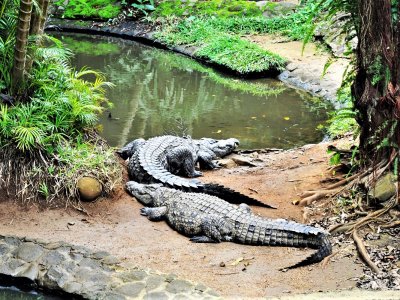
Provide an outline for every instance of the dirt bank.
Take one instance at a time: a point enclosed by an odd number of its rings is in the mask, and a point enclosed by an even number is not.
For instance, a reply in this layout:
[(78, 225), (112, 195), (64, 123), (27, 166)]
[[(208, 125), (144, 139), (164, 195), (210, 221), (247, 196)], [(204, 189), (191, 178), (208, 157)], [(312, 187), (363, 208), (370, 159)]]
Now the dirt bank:
[[(105, 250), (125, 261), (133, 263), (142, 268), (147, 267), (168, 273), (174, 273), (180, 277), (203, 283), (225, 296), (234, 297), (267, 297), (315, 291), (324, 291), (350, 288), (355, 286), (354, 278), (362, 273), (362, 268), (354, 252), (350, 250), (343, 255), (337, 255), (333, 262), (324, 267), (319, 265), (283, 272), (278, 269), (300, 261), (313, 251), (283, 247), (253, 247), (230, 243), (212, 244), (195, 244), (172, 230), (163, 222), (154, 223), (139, 215), (140, 204), (129, 196), (121, 188), (113, 199), (104, 199), (92, 204), (85, 204), (88, 215), (69, 209), (39, 211), (34, 205), (24, 210), (11, 201), (0, 201), (0, 233), (42, 239), (46, 241), (63, 241), (88, 247), (94, 250)], [(209, 182), (218, 182), (276, 206), (276, 210), (253, 208), (258, 213), (269, 217), (290, 219), (302, 222), (304, 213), (300, 207), (292, 205), (292, 201), (298, 198), (297, 194), (303, 190), (316, 188), (321, 185), (320, 180), (329, 176), (327, 169), (326, 144), (318, 144), (284, 152), (251, 154), (255, 167), (239, 167), (207, 172), (203, 180)]]
[[(344, 72), (350, 64), (350, 59), (341, 58), (337, 58), (331, 61), (332, 57), (329, 53), (320, 50), (315, 43), (308, 43), (303, 50), (303, 42), (299, 41), (288, 41), (285, 37), (270, 35), (253, 35), (247, 37), (247, 39), (274, 53), (278, 54), (290, 61), (284, 72), (280, 74), (278, 78), (284, 82), (295, 87), (303, 89), (315, 95), (331, 101), (336, 107), (340, 107), (336, 100), (336, 93), (341, 84)], [(324, 71), (325, 66), (330, 60), (331, 62), (324, 76), (322, 76)]]

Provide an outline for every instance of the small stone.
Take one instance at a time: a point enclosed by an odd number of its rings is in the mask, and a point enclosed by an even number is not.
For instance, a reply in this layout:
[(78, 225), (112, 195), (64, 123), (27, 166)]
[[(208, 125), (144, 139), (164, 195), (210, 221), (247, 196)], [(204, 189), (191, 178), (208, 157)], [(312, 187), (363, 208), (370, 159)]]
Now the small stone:
[(226, 266), (224, 262), (220, 262), (219, 266), (221, 267), (225, 267)]
[(79, 192), (81, 199), (85, 201), (92, 201), (99, 197), (102, 193), (102, 186), (100, 182), (96, 179), (92, 177), (83, 177), (77, 181), (77, 188)]

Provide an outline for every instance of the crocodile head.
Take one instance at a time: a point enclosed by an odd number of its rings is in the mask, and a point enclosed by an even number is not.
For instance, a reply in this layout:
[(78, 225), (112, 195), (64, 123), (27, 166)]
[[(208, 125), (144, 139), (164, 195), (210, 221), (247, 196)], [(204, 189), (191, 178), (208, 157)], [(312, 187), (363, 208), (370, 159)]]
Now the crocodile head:
[(152, 206), (156, 205), (155, 200), (159, 198), (160, 193), (160, 189), (162, 186), (162, 184), (144, 184), (138, 183), (134, 181), (130, 181), (126, 183), (126, 190), (140, 202), (145, 205), (148, 206)]
[(231, 138), (224, 140), (217, 140), (210, 138), (203, 138), (198, 141), (200, 142), (199, 143), (200, 147), (205, 147), (212, 151), (216, 156), (221, 158), (233, 152), (239, 145), (239, 140), (235, 139), (236, 138)]

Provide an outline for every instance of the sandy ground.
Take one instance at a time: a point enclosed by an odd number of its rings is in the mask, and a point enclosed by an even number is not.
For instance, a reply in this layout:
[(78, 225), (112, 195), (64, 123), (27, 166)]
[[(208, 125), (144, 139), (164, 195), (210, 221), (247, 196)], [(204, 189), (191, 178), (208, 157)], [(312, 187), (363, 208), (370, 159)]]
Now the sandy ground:
[[(165, 222), (152, 223), (139, 214), (140, 204), (121, 189), (113, 199), (105, 199), (85, 205), (88, 215), (69, 209), (48, 210), (40, 211), (34, 205), (25, 210), (10, 201), (0, 201), (0, 233), (35, 238), (47, 241), (64, 241), (85, 246), (97, 250), (105, 250), (122, 259), (143, 268), (147, 267), (169, 273), (173, 273), (183, 278), (203, 283), (213, 288), (223, 296), (244, 298), (277, 296), (315, 291), (346, 289), (356, 286), (353, 278), (361, 274), (362, 268), (360, 264), (355, 262), (356, 255), (337, 256), (326, 267), (319, 264), (282, 273), (279, 269), (294, 264), (310, 254), (312, 250), (298, 249), (286, 247), (245, 246), (232, 243), (210, 244), (193, 244), (185, 237), (171, 230)], [(261, 208), (253, 208), (258, 214), (270, 217), (290, 219), (303, 222), (303, 209), (292, 204), (300, 191), (320, 186), (320, 180), (330, 176), (327, 172), (326, 143), (283, 152), (264, 154), (251, 154), (258, 167), (242, 167), (206, 172), (203, 181), (218, 182), (278, 207), (276, 210)]]

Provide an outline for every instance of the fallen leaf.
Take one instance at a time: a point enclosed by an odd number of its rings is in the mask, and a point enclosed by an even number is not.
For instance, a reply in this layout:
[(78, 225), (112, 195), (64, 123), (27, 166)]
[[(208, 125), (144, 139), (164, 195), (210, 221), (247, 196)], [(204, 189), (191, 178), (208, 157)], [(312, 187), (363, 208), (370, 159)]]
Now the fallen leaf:
[(258, 118), (254, 116), (250, 118), (254, 120)]
[(286, 120), (290, 120), (290, 117), (285, 117), (282, 119)]
[(237, 259), (229, 265), (234, 266), (235, 266), (239, 264), (240, 262), (244, 260), (244, 259), (245, 258), (241, 257)]

